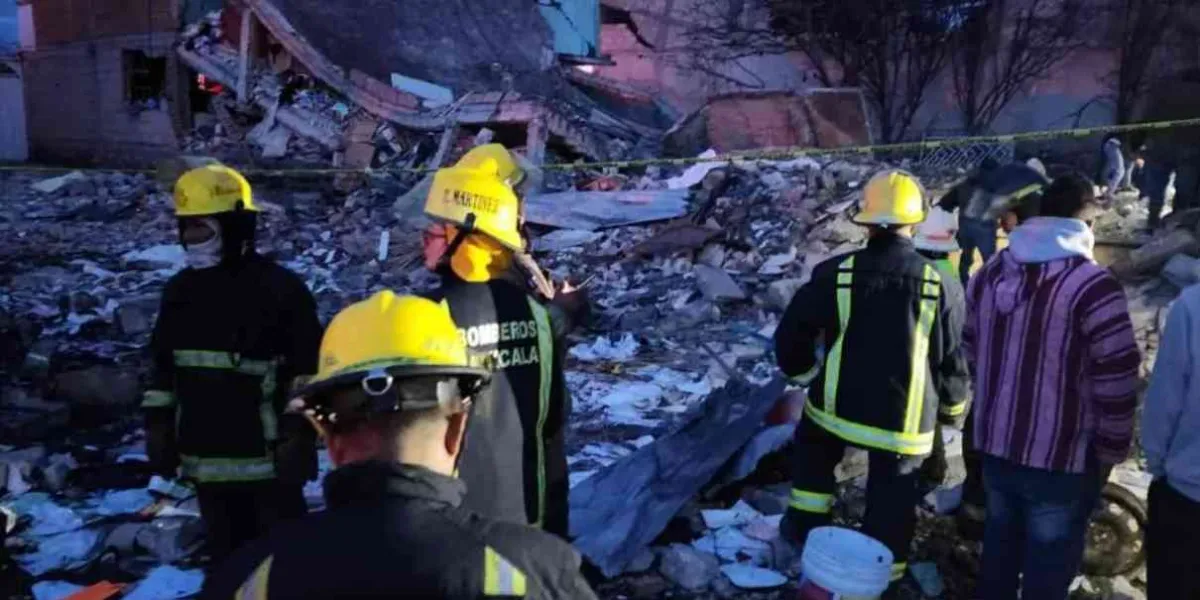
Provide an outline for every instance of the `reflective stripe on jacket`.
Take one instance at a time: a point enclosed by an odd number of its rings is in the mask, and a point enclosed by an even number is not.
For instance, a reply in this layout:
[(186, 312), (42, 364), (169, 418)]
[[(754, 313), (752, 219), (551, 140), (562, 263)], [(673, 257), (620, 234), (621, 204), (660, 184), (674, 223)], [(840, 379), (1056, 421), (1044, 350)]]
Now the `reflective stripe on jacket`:
[(569, 410), (560, 356), (548, 311), (520, 286), (502, 278), (483, 283), (468, 283), (447, 275), (438, 297), (448, 305), (473, 360), (496, 369), (491, 382), (475, 399), (459, 473), (469, 487), (464, 506), (490, 517), (537, 526), (567, 537), (567, 471), (564, 446), (565, 420)]
[(910, 455), (922, 455), (931, 452), (936, 421), (959, 419), (967, 408), (967, 370), (959, 349), (964, 308), (960, 289), (951, 286), (932, 264), (917, 253), (909, 239), (887, 233), (874, 236), (864, 250), (825, 261), (816, 267), (811, 281), (799, 290), (787, 309), (776, 334), (776, 349), (782, 371), (793, 377), (813, 373), (805, 414), (826, 430), (855, 445)]

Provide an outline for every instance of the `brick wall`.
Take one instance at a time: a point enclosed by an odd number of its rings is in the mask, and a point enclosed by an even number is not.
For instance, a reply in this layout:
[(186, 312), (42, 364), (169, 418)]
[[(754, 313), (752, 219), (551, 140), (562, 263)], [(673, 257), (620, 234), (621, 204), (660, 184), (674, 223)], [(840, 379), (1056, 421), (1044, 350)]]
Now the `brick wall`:
[(141, 50), (152, 56), (168, 57), (168, 80), (165, 90), (169, 94), (172, 89), (171, 74), (175, 64), (171, 48), (175, 33), (141, 34), (39, 48), (25, 58), (25, 92), (31, 157), (40, 161), (120, 165), (143, 164), (178, 150), (178, 142), (172, 123), (169, 102), (151, 110), (133, 111), (127, 101), (123, 50)]
[(38, 44), (44, 46), (125, 35), (175, 31), (180, 27), (175, 12), (176, 3), (171, 0), (38, 0), (33, 3), (34, 19)]

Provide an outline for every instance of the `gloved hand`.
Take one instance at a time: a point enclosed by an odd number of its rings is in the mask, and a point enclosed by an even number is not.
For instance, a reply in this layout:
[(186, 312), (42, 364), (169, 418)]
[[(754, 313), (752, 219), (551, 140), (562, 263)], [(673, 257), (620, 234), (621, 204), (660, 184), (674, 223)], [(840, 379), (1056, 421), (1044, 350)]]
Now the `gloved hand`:
[(286, 485), (300, 485), (317, 477), (318, 471), (316, 449), (316, 434), (303, 415), (295, 413), (285, 413), (279, 417), (279, 436), (274, 449), (274, 458), (277, 480)]
[(174, 478), (180, 461), (176, 440), (176, 435), (173, 411), (156, 409), (148, 409), (146, 416), (146, 450), (151, 470), (155, 473), (167, 478)]
[(573, 324), (578, 325), (585, 322), (590, 312), (590, 299), (586, 288), (577, 288), (571, 285), (569, 281), (565, 281), (555, 295), (551, 303), (561, 308), (570, 319)]

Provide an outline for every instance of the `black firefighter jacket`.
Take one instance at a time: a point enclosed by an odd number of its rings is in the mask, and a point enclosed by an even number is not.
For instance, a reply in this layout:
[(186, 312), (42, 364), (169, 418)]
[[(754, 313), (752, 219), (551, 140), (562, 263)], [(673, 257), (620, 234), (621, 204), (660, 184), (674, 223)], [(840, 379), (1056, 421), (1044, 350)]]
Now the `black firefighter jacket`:
[(779, 367), (797, 383), (809, 385), (805, 417), (853, 445), (908, 455), (926, 455), (932, 451), (936, 421), (959, 423), (967, 408), (968, 375), (960, 344), (965, 309), (959, 288), (945, 282), (933, 263), (918, 254), (910, 239), (885, 232), (872, 238), (863, 250), (829, 259), (815, 267), (811, 281), (799, 290), (785, 312), (775, 336)]
[(571, 411), (563, 377), (562, 356), (547, 309), (520, 285), (502, 278), (480, 283), (466, 282), (448, 273), (434, 298), (445, 301), (475, 364), (490, 364), (494, 371), (490, 385), (476, 396), (458, 473), (469, 487), (463, 506), (486, 516), (518, 523), (528, 523), (566, 538), (568, 478), (564, 444), (565, 420)]
[(281, 414), (286, 405), (288, 389), (294, 377), (315, 373), (322, 330), (312, 295), (303, 282), (290, 271), (255, 254), (245, 260), (205, 269), (185, 269), (168, 280), (150, 344), (153, 355), (152, 382), (142, 401), (150, 429), (173, 422), (175, 438), (169, 453), (181, 461), (183, 475), (202, 483), (266, 480), (276, 477), (273, 451), (281, 436)]
[(461, 507), (465, 483), (420, 467), (383, 462), (365, 462), (342, 467), (331, 473), (324, 482), (328, 510), (285, 525), (237, 552), (207, 584), (201, 598), (228, 599), (442, 598), (451, 599), (502, 597), (585, 599), (596, 598), (579, 572), (580, 557), (565, 541), (527, 526), (488, 519)]

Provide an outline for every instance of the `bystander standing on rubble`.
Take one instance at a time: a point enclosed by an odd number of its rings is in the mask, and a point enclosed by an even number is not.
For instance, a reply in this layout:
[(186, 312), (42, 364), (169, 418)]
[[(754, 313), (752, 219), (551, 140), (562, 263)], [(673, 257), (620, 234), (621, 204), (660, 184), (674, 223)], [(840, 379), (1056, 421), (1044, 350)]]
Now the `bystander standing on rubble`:
[(500, 144), (487, 144), (471, 150), (454, 166), (437, 172), (424, 211), (442, 225), (426, 232), (427, 264), (441, 247), (443, 251), (435, 266), (443, 281), (436, 295), (448, 305), (475, 362), (491, 364), (497, 372), (491, 384), (480, 394), (460, 473), (471, 488), (464, 505), (490, 517), (534, 525), (566, 538), (568, 478), (564, 444), (565, 422), (570, 411), (562, 364), (563, 352), (555, 338), (549, 310), (521, 284), (512, 282), (513, 256), (525, 247), (519, 228), (520, 202), (513, 188), (523, 173), (511, 154)]
[(184, 477), (195, 480), (211, 558), (217, 563), (237, 547), (265, 532), (276, 520), (303, 516), (308, 511), (302, 491), (304, 482), (316, 476), (315, 436), (300, 417), (282, 415), (293, 380), (314, 374), (321, 331), (314, 300), (304, 283), (293, 273), (258, 255), (255, 248), (256, 204), (248, 182), (236, 171), (217, 164), (187, 171), (175, 185), (174, 204), (189, 267), (167, 282), (150, 344), (154, 365), (151, 385), (143, 401), (147, 426), (147, 452), (155, 470), (172, 477), (179, 466)]
[(206, 598), (334, 598), (375, 596), (429, 598), (527, 597), (532, 598), (595, 598), (579, 571), (580, 556), (565, 542), (528, 526), (491, 520), (461, 506), (469, 484), (454, 476), (465, 442), (474, 398), (488, 379), (488, 370), (472, 365), (465, 342), (445, 306), (426, 299), (384, 291), (346, 308), (335, 317), (321, 343), (321, 368), (293, 405), (307, 414), (327, 442), (335, 469), (324, 482), (329, 511), (277, 529), (268, 537), (243, 549), (207, 584)]
[(1147, 534), (1147, 565), (1148, 595), (1150, 599), (1187, 598), (1200, 597), (1200, 557), (1194, 550), (1200, 539), (1200, 386), (1195, 385), (1197, 358), (1200, 354), (1200, 286), (1192, 286), (1186, 289), (1170, 310), (1159, 344), (1157, 356), (1144, 404), (1141, 441), (1145, 452), (1148, 470), (1155, 477), (1149, 492), (1149, 522)]
[(1105, 140), (1102, 146), (1102, 152), (1103, 164), (1101, 173), (1102, 179), (1105, 183), (1104, 196), (1111, 199), (1119, 190), (1123, 181), (1126, 177), (1125, 159), (1120, 139), (1114, 135)]
[(1039, 215), (1012, 231), (1009, 246), (975, 275), (968, 287), (964, 341), (974, 376), (974, 446), (983, 453), (987, 511), (982, 567), (977, 595), (984, 599), (1011, 600), (1021, 587), (1025, 598), (1064, 598), (1081, 562), (1087, 521), (1113, 466), (1126, 457), (1133, 435), (1139, 355), (1122, 285), (1092, 259), (1094, 240), (1089, 223), (1095, 209), (1093, 185), (1080, 175), (1061, 176), (1043, 194)]
[(1159, 225), (1166, 200), (1168, 188), (1171, 182), (1171, 175), (1175, 168), (1174, 155), (1170, 144), (1159, 140), (1149, 140), (1145, 146), (1143, 157), (1144, 165), (1141, 169), (1139, 184), (1140, 195), (1147, 198), (1149, 211), (1147, 226), (1150, 230), (1156, 229)]
[(999, 163), (990, 157), (986, 157), (967, 178), (953, 187), (938, 201), (937, 206), (948, 212), (959, 211), (957, 239), (961, 250), (959, 266), (960, 282), (965, 286), (970, 274), (976, 248), (985, 263), (996, 251), (995, 222), (982, 219), (982, 215), (972, 207), (972, 199), (979, 193), (980, 181), (983, 175), (999, 167)]
[(849, 444), (869, 451), (867, 506), (863, 531), (885, 543), (894, 554), (893, 581), (905, 575), (916, 520), (915, 507), (920, 495), (922, 465), (934, 450), (937, 422), (956, 423), (965, 414), (967, 374), (958, 347), (963, 315), (962, 297), (953, 295), (935, 266), (918, 253), (912, 242), (913, 226), (924, 220), (929, 206), (925, 191), (913, 175), (893, 170), (880, 173), (867, 182), (855, 221), (871, 230), (866, 249), (822, 262), (789, 304), (774, 338), (780, 368), (797, 383), (810, 385), (804, 418), (796, 429), (793, 485), (789, 507), (780, 527), (782, 536), (801, 544), (811, 529), (829, 522), (835, 489), (834, 469)]

